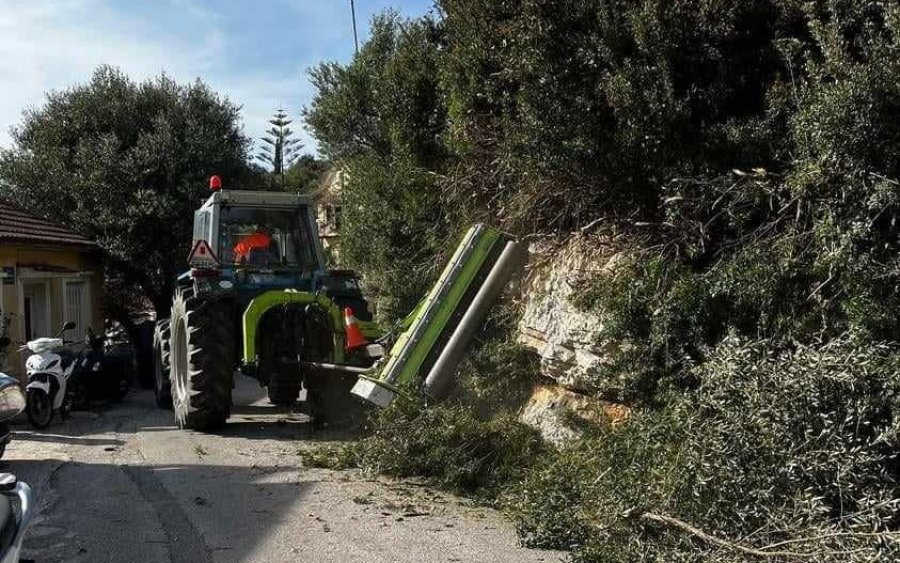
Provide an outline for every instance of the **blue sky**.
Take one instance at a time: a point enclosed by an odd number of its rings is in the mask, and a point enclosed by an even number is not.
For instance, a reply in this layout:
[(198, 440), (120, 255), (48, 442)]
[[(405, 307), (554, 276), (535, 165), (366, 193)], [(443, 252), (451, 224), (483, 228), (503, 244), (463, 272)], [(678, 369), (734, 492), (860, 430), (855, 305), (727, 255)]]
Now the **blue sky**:
[[(243, 107), (245, 133), (257, 139), (265, 128), (265, 122), (275, 108), (284, 106), (295, 119), (312, 94), (306, 70), (324, 60), (348, 61), (354, 54), (349, 0), (271, 0), (265, 1), (191, 0), (0, 0), (0, 146), (10, 146), (9, 129), (20, 121), (23, 109), (42, 105), (46, 91), (62, 89), (88, 79), (96, 65), (112, 64), (138, 80), (164, 72), (181, 81), (202, 79), (217, 91)], [(355, 0), (361, 41), (367, 36), (372, 15), (391, 7), (411, 17), (432, 11), (433, 0)], [(308, 152), (314, 151), (314, 142), (305, 130), (300, 134)]]

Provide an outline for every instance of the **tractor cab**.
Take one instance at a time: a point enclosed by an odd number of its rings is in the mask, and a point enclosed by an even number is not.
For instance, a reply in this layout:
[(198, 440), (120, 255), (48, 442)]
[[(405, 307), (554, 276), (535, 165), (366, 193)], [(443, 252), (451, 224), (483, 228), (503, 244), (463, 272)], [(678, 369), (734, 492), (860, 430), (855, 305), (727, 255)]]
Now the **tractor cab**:
[(238, 290), (251, 293), (269, 288), (292, 288), (312, 290), (315, 279), (321, 277), (326, 269), (312, 208), (306, 196), (288, 193), (236, 190), (222, 191), (217, 189), (194, 214), (193, 247), (198, 249), (198, 244), (207, 244), (213, 256), (203, 264), (219, 271), (219, 278), (235, 285)]

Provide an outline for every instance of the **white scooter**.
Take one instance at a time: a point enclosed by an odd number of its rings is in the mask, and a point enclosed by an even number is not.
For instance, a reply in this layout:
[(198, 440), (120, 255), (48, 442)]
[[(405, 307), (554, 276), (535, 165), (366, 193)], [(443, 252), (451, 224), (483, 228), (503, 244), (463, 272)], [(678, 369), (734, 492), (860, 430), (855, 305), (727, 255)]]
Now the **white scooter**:
[(28, 342), (20, 351), (28, 350), (33, 353), (26, 359), (26, 372), (28, 380), (26, 387), (26, 414), (32, 425), (38, 429), (46, 428), (51, 422), (55, 412), (60, 411), (64, 419), (67, 414), (67, 384), (76, 366), (76, 355), (63, 348), (65, 344), (60, 336), (65, 332), (75, 328), (74, 322), (66, 322), (55, 338), (39, 338)]

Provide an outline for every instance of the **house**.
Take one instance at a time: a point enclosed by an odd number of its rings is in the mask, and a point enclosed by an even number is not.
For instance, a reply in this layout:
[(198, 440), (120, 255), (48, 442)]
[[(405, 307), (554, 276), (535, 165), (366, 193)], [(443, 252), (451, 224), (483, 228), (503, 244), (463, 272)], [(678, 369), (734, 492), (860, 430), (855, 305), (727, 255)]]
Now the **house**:
[(89, 327), (96, 332), (103, 330), (101, 257), (97, 245), (84, 237), (25, 212), (10, 203), (0, 202), (0, 302), (0, 325), (0, 330), (6, 324), (12, 344), (4, 365), (0, 365), (3, 371), (20, 377), (24, 376), (24, 358), (14, 352), (14, 347), (30, 339), (45, 336), (54, 336), (65, 322), (72, 321), (77, 327), (65, 335), (66, 340), (83, 339)]
[(342, 219), (342, 192), (345, 179), (345, 172), (339, 168), (331, 168), (325, 175), (318, 189), (311, 195), (316, 204), (316, 211), (319, 236), (326, 251), (334, 260), (338, 260), (338, 248)]

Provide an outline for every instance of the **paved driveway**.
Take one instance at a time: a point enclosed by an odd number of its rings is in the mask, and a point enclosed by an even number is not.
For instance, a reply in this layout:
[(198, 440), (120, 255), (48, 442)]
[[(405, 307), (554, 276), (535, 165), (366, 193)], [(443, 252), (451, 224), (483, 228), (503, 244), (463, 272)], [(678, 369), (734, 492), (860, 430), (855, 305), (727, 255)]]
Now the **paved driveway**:
[(94, 412), (75, 413), (67, 423), (55, 422), (46, 432), (36, 433), (22, 423), (0, 466), (32, 484), (39, 496), (39, 514), (25, 542), (26, 556), (40, 562), (142, 562), (146, 563), (263, 562), (540, 562), (560, 561), (560, 554), (519, 548), (511, 525), (498, 514), (413, 483), (370, 479), (352, 471), (340, 472), (303, 467), (298, 451), (318, 440), (335, 439), (326, 435), (311, 435), (305, 417), (269, 406), (261, 389), (251, 380), (241, 379), (234, 414), (226, 429), (215, 435), (176, 430), (170, 412), (156, 409), (149, 391), (135, 391), (121, 404)]

